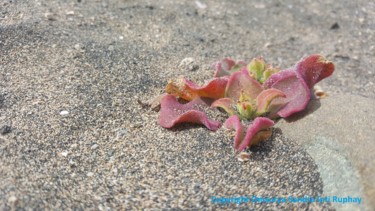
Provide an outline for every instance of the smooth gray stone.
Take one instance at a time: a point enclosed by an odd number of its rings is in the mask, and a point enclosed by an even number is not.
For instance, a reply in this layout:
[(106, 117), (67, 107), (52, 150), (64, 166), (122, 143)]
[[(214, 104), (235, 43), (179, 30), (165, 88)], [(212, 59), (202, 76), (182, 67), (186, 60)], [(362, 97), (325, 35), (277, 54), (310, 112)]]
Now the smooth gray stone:
[(294, 140), (303, 145), (314, 159), (318, 166), (324, 183), (324, 191), (326, 195), (349, 196), (358, 196), (359, 193), (364, 197), (362, 201), (363, 207), (359, 207), (352, 204), (341, 205), (338, 203), (332, 203), (338, 210), (352, 210), (362, 208), (370, 210), (375, 207), (375, 187), (374, 183), (375, 173), (375, 156), (373, 152), (375, 148), (374, 136), (375, 136), (373, 121), (375, 117), (375, 100), (359, 96), (343, 94), (339, 94), (330, 96), (321, 100), (312, 100), (308, 107), (307, 112), (297, 115), (287, 120), (280, 120), (276, 126), (280, 128), (285, 136)]

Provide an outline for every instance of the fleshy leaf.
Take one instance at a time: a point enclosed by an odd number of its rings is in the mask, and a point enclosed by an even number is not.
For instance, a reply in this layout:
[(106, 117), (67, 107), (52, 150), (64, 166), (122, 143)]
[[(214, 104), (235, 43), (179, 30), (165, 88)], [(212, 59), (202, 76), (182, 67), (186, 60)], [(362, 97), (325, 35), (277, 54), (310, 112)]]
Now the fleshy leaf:
[(271, 88), (273, 84), (274, 84), (278, 81), (286, 77), (290, 77), (290, 75), (296, 75), (290, 72), (293, 72), (294, 70), (290, 68), (289, 69), (283, 70), (275, 74), (272, 74), (263, 84), (263, 88), (266, 89)]
[(280, 72), (272, 75), (263, 85), (266, 88), (274, 88), (279, 90), (286, 94), (286, 98), (280, 98), (273, 100), (271, 104), (277, 104), (288, 103), (284, 106), (276, 113), (280, 116), (284, 118), (289, 116), (306, 108), (307, 105), (310, 99), (310, 90), (303, 79), (298, 77), (298, 75), (295, 71), (291, 70), (284, 70)]
[(237, 150), (242, 141), (245, 136), (245, 134), (246, 128), (242, 125), (240, 120), (238, 116), (237, 115), (233, 115), (227, 119), (224, 124), (224, 126), (228, 129), (234, 129), (236, 132), (234, 139), (234, 149), (236, 149)]
[(271, 75), (276, 73), (279, 72), (279, 69), (272, 67), (267, 67), (265, 71), (264, 71), (261, 79), (260, 80), (261, 83), (264, 83)]
[(255, 58), (251, 61), (247, 67), (248, 70), (251, 76), (255, 79), (259, 81), (261, 78), (265, 69), (266, 65), (266, 64), (263, 58), (261, 57), (257, 58)]
[(256, 111), (256, 107), (255, 100), (246, 94), (244, 90), (241, 90), (240, 96), (238, 101), (237, 102), (236, 107), (241, 119), (253, 119)]
[(224, 124), (225, 127), (229, 129), (235, 129), (236, 131), (234, 143), (234, 148), (238, 151), (243, 151), (245, 148), (258, 143), (262, 140), (264, 140), (268, 138), (273, 133), (263, 131), (273, 126), (275, 123), (271, 120), (267, 118), (263, 117), (258, 117), (250, 124), (248, 128), (247, 128), (241, 124), (239, 117), (235, 115), (234, 115), (229, 118), (228, 118)]
[(161, 126), (165, 128), (171, 128), (177, 124), (186, 122), (191, 123), (204, 124), (209, 130), (215, 131), (221, 126), (220, 122), (208, 119), (207, 115), (201, 109), (208, 106), (201, 98), (197, 98), (190, 102), (186, 104), (180, 104), (177, 100), (175, 96), (169, 94), (164, 97), (161, 101), (161, 106), (159, 119), (158, 121)]
[(255, 105), (253, 105), (250, 101), (247, 101), (243, 102), (238, 102), (237, 105), (237, 109), (239, 114), (242, 120), (243, 119), (253, 119), (254, 115), (255, 115), (256, 109)]
[(182, 77), (177, 79), (176, 81), (171, 80), (167, 85), (166, 89), (167, 93), (180, 97), (185, 100), (190, 101), (196, 98), (200, 97), (204, 97), (216, 99), (223, 98), (225, 93), (225, 88), (228, 81), (228, 77), (215, 78), (207, 82), (204, 86), (200, 86)]
[(213, 64), (213, 65), (215, 69), (214, 77), (218, 77), (227, 76), (231, 75), (231, 73), (239, 70), (244, 66), (247, 64), (246, 63), (242, 61), (237, 62), (237, 63), (232, 59), (228, 58), (224, 58), (224, 59)]
[(230, 115), (231, 115), (235, 114), (235, 110), (233, 109), (233, 105), (234, 103), (232, 99), (228, 98), (221, 98), (219, 99), (218, 99), (211, 104), (211, 107), (218, 107), (223, 109)]
[(239, 71), (241, 72), (237, 72), (233, 73), (229, 79), (226, 89), (225, 94), (225, 96), (230, 98), (236, 101), (237, 100), (239, 99), (242, 91), (249, 97), (252, 99), (256, 99), (257, 95), (263, 90), (261, 84), (257, 81), (249, 76), (250, 75), (243, 71)]
[(255, 103), (254, 99), (253, 99), (245, 93), (245, 90), (241, 90), (239, 99), (238, 100), (239, 102), (254, 101)]
[(271, 102), (272, 101), (276, 98), (284, 98), (287, 96), (283, 92), (277, 89), (271, 88), (263, 91), (258, 95), (256, 100), (257, 106), (257, 114), (258, 116), (263, 114), (269, 112), (269, 106)]
[(335, 68), (333, 63), (329, 61), (324, 57), (320, 55), (316, 54), (317, 55), (312, 55), (304, 58), (296, 64), (295, 69), (297, 71), (301, 78), (303, 78), (307, 85), (310, 89), (317, 83), (323, 79), (333, 74)]
[(262, 130), (258, 132), (252, 137), (250, 146), (259, 144), (262, 141), (266, 140), (272, 136), (272, 130)]

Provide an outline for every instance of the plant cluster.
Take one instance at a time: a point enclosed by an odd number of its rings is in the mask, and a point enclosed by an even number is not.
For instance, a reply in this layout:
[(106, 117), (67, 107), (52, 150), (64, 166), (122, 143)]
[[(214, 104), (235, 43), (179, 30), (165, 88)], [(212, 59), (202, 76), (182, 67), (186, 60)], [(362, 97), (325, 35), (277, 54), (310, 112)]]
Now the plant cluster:
[[(189, 80), (184, 77), (169, 81), (166, 87), (167, 94), (160, 101), (161, 106), (159, 119), (159, 123), (162, 127), (170, 128), (180, 123), (186, 122), (202, 124), (212, 131), (216, 130), (222, 126), (220, 122), (208, 118), (204, 111), (204, 107), (220, 108), (229, 114), (229, 118), (223, 123), (226, 128), (235, 130), (234, 146), (235, 150), (239, 152), (249, 147), (269, 138), (272, 134), (271, 128), (274, 124), (274, 120), (278, 118), (286, 118), (305, 109), (311, 98), (312, 89), (316, 83), (329, 76), (334, 72), (334, 66), (332, 62), (328, 61), (321, 55), (312, 55), (303, 58), (292, 67), (281, 71), (277, 68), (273, 67), (265, 62), (264, 58), (255, 58), (248, 64), (242, 61), (236, 62), (229, 58), (225, 58), (217, 62), (213, 65), (215, 70), (213, 79), (200, 86)], [(183, 104), (178, 101), (179, 98), (189, 102)], [(241, 122), (251, 121), (250, 125), (245, 125)]]

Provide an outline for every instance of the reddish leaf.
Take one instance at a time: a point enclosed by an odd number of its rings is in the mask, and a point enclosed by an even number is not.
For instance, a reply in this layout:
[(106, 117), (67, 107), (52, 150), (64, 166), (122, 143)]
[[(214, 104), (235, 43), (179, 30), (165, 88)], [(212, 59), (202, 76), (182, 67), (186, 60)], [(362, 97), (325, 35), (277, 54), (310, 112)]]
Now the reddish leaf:
[(232, 59), (228, 58), (224, 58), (224, 59), (213, 64), (213, 65), (215, 69), (214, 77), (217, 77), (228, 76), (235, 71), (241, 70), (239, 69), (247, 64), (246, 63), (242, 61), (237, 62), (237, 63)]
[(286, 98), (280, 99), (276, 99), (270, 104), (276, 103), (280, 104), (281, 103), (288, 103), (282, 108), (277, 113), (278, 115), (284, 118), (289, 116), (306, 108), (307, 105), (310, 99), (310, 90), (303, 79), (299, 78), (296, 72), (291, 70), (285, 70), (278, 73), (272, 75), (263, 85), (266, 88), (274, 88), (279, 90), (286, 94)]
[(213, 65), (215, 69), (214, 77), (219, 77), (223, 76), (230, 75), (230, 74), (229, 70), (235, 65), (235, 61), (229, 58), (225, 58), (220, 61), (217, 62)]
[(295, 74), (289, 73), (294, 71), (290, 67), (289, 69), (283, 70), (270, 76), (263, 84), (263, 88), (266, 89), (271, 88), (273, 84), (274, 84), (278, 81), (284, 78), (289, 77)]
[(241, 72), (237, 72), (233, 73), (229, 79), (226, 89), (225, 94), (225, 96), (232, 99), (236, 101), (240, 98), (241, 93), (242, 89), (244, 93), (245, 94), (252, 99), (256, 99), (259, 93), (263, 90), (261, 84), (257, 81), (249, 76), (249, 74), (244, 71), (239, 71)]
[(207, 115), (202, 111), (204, 107), (209, 107), (201, 98), (197, 98), (194, 100), (186, 104), (180, 104), (177, 100), (175, 96), (171, 95), (166, 95), (161, 101), (161, 106), (159, 119), (159, 123), (162, 127), (167, 128), (171, 128), (177, 124), (185, 122), (192, 123), (202, 124), (206, 126), (209, 130), (215, 131), (221, 126), (220, 122), (208, 119)]
[(237, 115), (233, 115), (227, 119), (224, 124), (224, 126), (228, 129), (234, 129), (236, 132), (234, 140), (234, 149), (236, 149), (237, 150), (242, 141), (245, 136), (245, 134), (246, 128), (242, 125), (238, 116)]
[(235, 109), (234, 111), (233, 104), (234, 104), (232, 99), (228, 98), (221, 98), (219, 99), (218, 99), (211, 104), (211, 107), (218, 107), (223, 109), (230, 115), (236, 114), (235, 113)]
[(283, 92), (277, 89), (271, 88), (263, 91), (258, 95), (256, 100), (257, 106), (257, 114), (260, 115), (269, 111), (269, 106), (272, 101), (277, 98), (284, 98), (287, 96)]
[(225, 92), (225, 88), (227, 84), (228, 80), (228, 77), (221, 77), (219, 78), (215, 78), (209, 81), (203, 86), (201, 86), (201, 87), (194, 83), (184, 78), (180, 78), (175, 81), (170, 81), (167, 86), (166, 89), (167, 93), (180, 97), (188, 101), (190, 101), (196, 98), (200, 97), (204, 97), (216, 99), (224, 97)]
[(295, 69), (297, 71), (301, 78), (303, 78), (309, 88), (311, 88), (317, 83), (323, 79), (333, 74), (335, 68), (333, 63), (327, 60), (323, 57), (323, 56), (315, 54), (317, 55), (312, 55), (304, 58), (296, 64)]
[[(263, 136), (263, 130), (267, 129), (273, 126), (274, 122), (271, 120), (267, 118), (263, 117), (258, 117), (250, 124), (248, 128), (247, 128), (241, 124), (239, 117), (235, 115), (234, 115), (229, 118), (228, 118), (224, 124), (225, 127), (229, 129), (235, 129), (236, 133), (234, 143), (234, 148), (238, 151), (243, 151), (246, 147), (250, 147), (251, 145), (256, 144), (262, 139), (268, 138), (270, 136)], [(272, 133), (268, 133), (266, 134), (270, 134)]]

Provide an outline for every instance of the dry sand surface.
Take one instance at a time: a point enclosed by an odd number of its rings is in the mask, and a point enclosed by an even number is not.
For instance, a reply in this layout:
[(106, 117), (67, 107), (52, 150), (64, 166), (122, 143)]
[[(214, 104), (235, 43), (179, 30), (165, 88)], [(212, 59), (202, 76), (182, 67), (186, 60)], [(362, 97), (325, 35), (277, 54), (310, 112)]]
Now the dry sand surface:
[[(336, 63), (336, 73), (319, 85), (330, 94), (329, 99), (334, 101), (336, 95), (351, 94), (366, 102), (373, 102), (375, 95), (374, 77), (375, 39), (375, 4), (370, 1), (256, 1), (183, 1), (84, 0), (42, 1), (0, 0), (0, 210), (24, 209), (47, 210), (75, 209), (79, 210), (136, 209), (148, 208), (221, 209), (347, 209), (331, 203), (250, 203), (223, 205), (211, 203), (212, 196), (221, 197), (244, 196), (283, 197), (324, 196), (325, 179), (313, 148), (305, 148), (303, 141), (291, 138), (276, 127), (270, 140), (251, 150), (250, 162), (239, 162), (234, 156), (231, 137), (223, 127), (214, 133), (200, 126), (182, 125), (170, 130), (162, 128), (157, 124), (158, 113), (140, 104), (161, 93), (168, 80), (183, 75), (196, 82), (202, 82), (212, 76), (211, 64), (224, 57), (246, 60), (262, 55), (271, 63), (282, 68), (288, 68), (305, 55), (319, 53)], [(365, 187), (372, 182), (365, 173), (365, 182), (358, 178), (359, 191), (365, 202), (353, 209), (370, 209), (375, 207), (374, 186)], [(223, 121), (225, 116), (217, 111), (209, 114)], [(192, 58), (191, 64), (179, 65), (186, 58)], [(339, 106), (332, 107), (332, 112), (340, 113)], [(373, 124), (373, 119), (367, 118), (363, 124)], [(330, 179), (345, 182), (338, 173), (338, 178)], [(350, 107), (350, 99), (341, 106)], [(307, 124), (300, 133), (312, 126)]]

